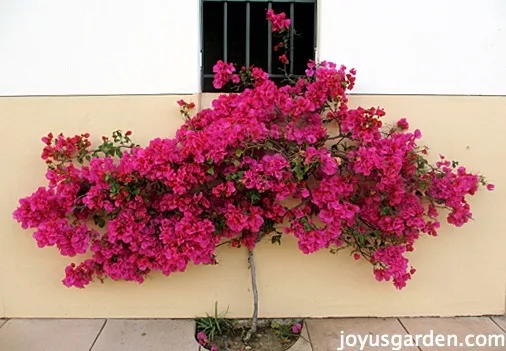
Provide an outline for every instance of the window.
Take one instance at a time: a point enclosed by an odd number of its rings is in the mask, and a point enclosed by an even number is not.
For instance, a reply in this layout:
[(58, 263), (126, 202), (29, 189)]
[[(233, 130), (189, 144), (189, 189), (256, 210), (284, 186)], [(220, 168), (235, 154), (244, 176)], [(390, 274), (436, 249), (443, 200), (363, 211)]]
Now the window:
[(297, 34), (291, 34), (290, 44), (288, 73), (294, 76), (303, 75), (308, 61), (315, 58), (316, 28), (316, 0), (280, 0), (276, 1), (260, 0), (202, 0), (202, 52), (203, 56), (202, 65), (202, 91), (207, 92), (217, 91), (212, 87), (213, 74), (212, 69), (217, 60), (221, 60), (247, 66), (252, 65), (260, 67), (270, 75), (273, 80), (282, 81), (285, 73), (281, 72), (282, 65), (277, 58), (279, 53), (274, 52), (273, 34), (270, 29), (270, 24), (266, 19), (266, 10), (273, 9), (276, 13), (285, 12), (292, 22)]

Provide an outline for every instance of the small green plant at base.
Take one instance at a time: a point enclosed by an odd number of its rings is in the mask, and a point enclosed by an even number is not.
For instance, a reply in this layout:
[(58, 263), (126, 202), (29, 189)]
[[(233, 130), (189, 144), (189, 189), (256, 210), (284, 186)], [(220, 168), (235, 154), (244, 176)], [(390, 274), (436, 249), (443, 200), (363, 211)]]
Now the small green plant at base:
[(282, 324), (276, 321), (272, 321), (270, 326), (273, 330), (275, 334), (280, 340), (283, 343), (287, 343), (291, 341), (292, 339), (297, 338), (300, 336), (300, 329), (295, 329), (295, 331), (299, 331), (298, 332), (294, 332), (294, 327), (302, 324), (298, 323), (295, 326), (290, 325), (291, 324)]
[(207, 314), (206, 317), (200, 317), (196, 319), (196, 324), (198, 332), (203, 332), (211, 343), (215, 341), (217, 337), (221, 336), (225, 334), (231, 329), (232, 325), (232, 321), (225, 316), (228, 314), (228, 309), (224, 312), (218, 314), (218, 306), (217, 301), (215, 304), (214, 315)]

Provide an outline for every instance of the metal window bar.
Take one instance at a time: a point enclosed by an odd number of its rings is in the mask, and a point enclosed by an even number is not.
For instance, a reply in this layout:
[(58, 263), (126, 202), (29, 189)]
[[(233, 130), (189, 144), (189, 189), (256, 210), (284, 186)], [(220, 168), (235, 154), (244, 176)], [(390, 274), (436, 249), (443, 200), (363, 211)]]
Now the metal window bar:
[(262, 2), (266, 3), (270, 2), (291, 3), (291, 2), (296, 3), (314, 3), (317, 1), (315, 0), (203, 0), (201, 1), (208, 2)]
[[(295, 18), (295, 3), (315, 3), (317, 0), (233, 0), (202, 0), (202, 2), (223, 2), (223, 13), (224, 17), (223, 24), (223, 58), (226, 63), (228, 60), (228, 2), (246, 2), (246, 36), (245, 41), (246, 67), (250, 66), (251, 56), (251, 3), (256, 2), (260, 3), (263, 2), (268, 4), (268, 9), (272, 9), (272, 2), (286, 3), (290, 3), (290, 17), (292, 25), (291, 24), (290, 43), (290, 50), (289, 54), (290, 60), (289, 74), (294, 76), (294, 50), (295, 34), (294, 30)], [(277, 74), (273, 74), (272, 69), (272, 24), (268, 22), (268, 26), (267, 51), (268, 49), (267, 66), (267, 73), (273, 78), (281, 78), (285, 75)], [(203, 74), (203, 78), (212, 78), (213, 74)], [(316, 27), (315, 31), (314, 46), (316, 43)], [(315, 12), (315, 25), (316, 23), (316, 10)]]
[[(268, 68), (267, 72), (270, 76), (272, 73), (272, 25), (270, 21), (268, 21), (268, 44), (267, 42), (268, 50), (268, 55)], [(268, 9), (271, 10), (272, 8), (272, 2), (268, 2)]]
[(245, 63), (247, 68), (248, 67), (250, 66), (250, 41), (251, 35), (250, 31), (251, 23), (250, 24), (251, 18), (251, 13), (250, 2), (246, 2), (246, 38), (245, 42), (246, 46), (245, 52), (246, 58)]
[(295, 3), (293, 2), (291, 3), (290, 4), (290, 17), (291, 21), (290, 34), (290, 65), (289, 74), (293, 76), (294, 70), (294, 48), (295, 42), (294, 42), (295, 14)]
[(224, 20), (223, 27), (224, 27), (223, 34), (223, 60), (228, 63), (228, 4), (226, 0), (223, 5)]

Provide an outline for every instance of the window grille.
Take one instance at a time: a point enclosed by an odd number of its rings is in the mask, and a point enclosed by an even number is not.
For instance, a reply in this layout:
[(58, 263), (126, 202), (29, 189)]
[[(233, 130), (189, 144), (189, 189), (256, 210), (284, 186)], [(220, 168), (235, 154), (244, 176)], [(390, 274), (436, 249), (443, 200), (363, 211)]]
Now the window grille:
[(272, 79), (278, 82), (282, 81), (285, 77), (284, 73), (279, 70), (282, 66), (278, 59), (279, 53), (273, 51), (273, 47), (276, 43), (271, 30), (271, 25), (266, 19), (266, 10), (273, 9), (276, 13), (285, 12), (292, 22), (292, 27), (296, 28), (296, 33), (291, 32), (290, 43), (290, 49), (287, 55), (290, 61), (286, 71), (292, 76), (299, 76), (304, 74), (308, 60), (314, 59), (316, 44), (316, 0), (278, 0), (274, 1), (262, 0), (202, 0), (202, 89), (205, 93), (215, 91), (212, 85), (213, 75), (212, 68), (218, 60), (235, 63), (240, 67), (254, 65), (263, 69), (269, 74)]

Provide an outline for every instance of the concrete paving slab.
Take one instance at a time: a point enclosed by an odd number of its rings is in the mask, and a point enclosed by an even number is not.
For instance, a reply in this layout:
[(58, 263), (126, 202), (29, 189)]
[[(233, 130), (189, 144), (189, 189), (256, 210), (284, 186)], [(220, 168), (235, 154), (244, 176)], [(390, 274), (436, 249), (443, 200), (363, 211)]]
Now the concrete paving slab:
[(109, 319), (106, 324), (91, 350), (96, 351), (199, 351), (199, 346), (195, 339), (195, 322), (191, 320), (119, 320)]
[(504, 316), (496, 316), (492, 317), (493, 321), (500, 326), (502, 330), (506, 332), (506, 315), (502, 315)]
[(0, 327), (4, 324), (6, 324), (4, 323), (8, 320), (4, 319), (0, 319)]
[(10, 319), (0, 329), (0, 350), (13, 351), (89, 351), (93, 343), (100, 331), (105, 321), (97, 319), (32, 319)]
[[(384, 344), (382, 339), (383, 335), (390, 337), (397, 335), (403, 338), (408, 334), (396, 318), (343, 318), (341, 319), (314, 319), (306, 320), (306, 322), (313, 351), (357, 350), (361, 347), (359, 338), (363, 341), (367, 341), (363, 350), (369, 351), (392, 350), (392, 346), (388, 346)], [(403, 347), (402, 351), (418, 351), (417, 347)], [(391, 340), (395, 343), (398, 340)], [(353, 345), (354, 340), (357, 344)]]
[[(493, 337), (491, 341), (495, 344), (495, 335), (504, 336), (504, 331), (499, 328), (489, 317), (468, 317), (464, 318), (401, 318), (400, 321), (413, 336), (420, 335), (433, 335), (433, 338), (425, 336), (427, 344), (419, 344), (420, 349), (424, 351), (443, 350), (447, 351), (472, 350), (505, 350), (505, 346), (500, 345), (495, 347), (489, 344), (480, 346), (481, 343), (489, 341), (486, 338)], [(466, 345), (466, 336), (471, 336), (469, 340), (473, 345)], [(437, 343), (438, 339), (438, 335), (442, 335), (439, 346)]]

